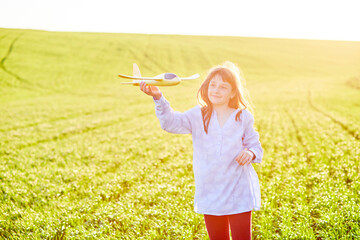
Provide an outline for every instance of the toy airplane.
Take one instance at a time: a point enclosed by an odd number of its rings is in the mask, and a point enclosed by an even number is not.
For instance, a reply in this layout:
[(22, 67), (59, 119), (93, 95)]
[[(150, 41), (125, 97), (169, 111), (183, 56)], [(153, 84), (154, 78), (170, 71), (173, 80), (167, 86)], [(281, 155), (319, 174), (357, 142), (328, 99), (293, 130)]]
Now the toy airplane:
[(155, 86), (171, 86), (179, 84), (181, 81), (186, 80), (193, 80), (199, 78), (199, 74), (195, 74), (189, 77), (183, 78), (178, 77), (176, 74), (172, 73), (165, 73), (158, 75), (154, 77), (141, 77), (141, 74), (139, 69), (136, 63), (134, 63), (133, 66), (133, 75), (135, 76), (129, 76), (121, 74), (118, 75), (119, 77), (129, 79), (133, 79), (133, 81), (131, 82), (123, 82), (120, 84), (131, 84), (137, 86), (143, 81), (148, 85)]

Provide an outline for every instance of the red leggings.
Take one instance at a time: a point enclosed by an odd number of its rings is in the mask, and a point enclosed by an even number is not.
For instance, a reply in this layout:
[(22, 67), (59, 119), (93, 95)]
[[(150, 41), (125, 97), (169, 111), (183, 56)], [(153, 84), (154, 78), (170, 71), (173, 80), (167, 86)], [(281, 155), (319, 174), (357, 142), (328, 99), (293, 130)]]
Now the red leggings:
[(217, 216), (211, 215), (204, 215), (205, 222), (208, 233), (210, 240), (230, 240), (229, 229), (229, 224), (230, 222), (231, 234), (233, 240), (238, 240), (242, 239), (251, 240), (251, 211), (242, 213), (230, 215)]

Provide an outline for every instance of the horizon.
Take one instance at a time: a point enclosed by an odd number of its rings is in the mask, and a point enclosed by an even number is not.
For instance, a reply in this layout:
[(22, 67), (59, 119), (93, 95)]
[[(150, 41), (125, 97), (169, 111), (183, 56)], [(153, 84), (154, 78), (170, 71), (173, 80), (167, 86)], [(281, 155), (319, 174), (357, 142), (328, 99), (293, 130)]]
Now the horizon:
[(158, 35), (179, 36), (185, 36), (216, 37), (228, 37), (249, 38), (253, 38), (274, 39), (295, 40), (299, 40), (320, 41), (337, 41), (344, 42), (342, 41), (349, 42), (359, 42), (360, 40), (350, 40), (328, 39), (302, 38), (280, 37), (256, 36), (249, 36), (227, 35), (213, 35), (201, 34), (203, 35), (197, 34), (188, 34), (182, 33), (184, 34), (177, 33), (173, 34), (167, 33), (154, 33), (132, 32), (116, 32), (94, 31), (69, 31), (40, 29), (32, 28), (16, 28), (0, 27), (0, 29), (19, 30), (41, 31), (49, 32), (68, 33), (92, 33), (97, 34), (95, 33), (103, 34), (101, 33), (108, 34), (126, 34), (153, 35)]
[(142, 0), (123, 2), (111, 0), (102, 1), (94, 0), (85, 1), (81, 0), (74, 2), (67, 0), (60, 2), (48, 2), (44, 0), (36, 0), (29, 2), (22, 0), (3, 2), (0, 12), (0, 28), (40, 30), (62, 32), (81, 32), (147, 34), (180, 35), (209, 36), (220, 36), (266, 38), (348, 41), (360, 41), (360, 31), (356, 31), (357, 25), (360, 21), (360, 16), (357, 12), (356, 1), (352, 0), (340, 1), (321, 1), (313, 2), (308, 0), (287, 2), (283, 0), (278, 0), (270, 2), (259, 0), (248, 2), (238, 2), (234, 0), (226, 0), (221, 5), (201, 0), (194, 2), (187, 0), (181, 2), (168, 2), (164, 0), (156, 0), (150, 3)]

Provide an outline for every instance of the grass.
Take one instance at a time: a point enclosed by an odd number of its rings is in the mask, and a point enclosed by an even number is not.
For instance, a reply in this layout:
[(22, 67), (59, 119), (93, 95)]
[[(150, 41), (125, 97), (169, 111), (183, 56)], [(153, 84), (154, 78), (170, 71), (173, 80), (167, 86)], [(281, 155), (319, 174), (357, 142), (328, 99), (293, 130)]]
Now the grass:
[(254, 165), (260, 179), (263, 209), (253, 213), (253, 238), (258, 239), (355, 239), (360, 237), (360, 192), (359, 175), (360, 145), (359, 141), (360, 117), (360, 97), (357, 80), (360, 76), (360, 42), (226, 37), (53, 32), (0, 28), (0, 238), (12, 239), (208, 239), (202, 214), (193, 213), (193, 198), (195, 190), (192, 168), (192, 141), (190, 135), (173, 135), (163, 131), (155, 115), (153, 100), (135, 87), (120, 85), (117, 73), (131, 74), (133, 62), (137, 62), (144, 76), (154, 76), (163, 72), (174, 72), (181, 76), (189, 76), (197, 72), (201, 74), (201, 79), (161, 89), (175, 110), (184, 111), (196, 105), (196, 93), (209, 68), (226, 60), (234, 61), (240, 66), (247, 80), (247, 85), (255, 106), (255, 122), (264, 150), (263, 163)]

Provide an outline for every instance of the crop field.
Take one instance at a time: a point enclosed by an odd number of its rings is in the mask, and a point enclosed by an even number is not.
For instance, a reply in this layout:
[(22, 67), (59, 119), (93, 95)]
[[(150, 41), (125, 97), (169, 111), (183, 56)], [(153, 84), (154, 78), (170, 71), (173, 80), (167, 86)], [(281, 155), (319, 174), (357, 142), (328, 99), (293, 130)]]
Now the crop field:
[(197, 73), (201, 75), (199, 79), (182, 83), (174, 87), (159, 87), (174, 109), (182, 112), (196, 105), (196, 93), (209, 68), (226, 60), (234, 61), (243, 71), (255, 109), (255, 123), (264, 151), (263, 163), (253, 164), (260, 180), (262, 203), (260, 211), (252, 212), (252, 231), (254, 239), (360, 239), (360, 42), (231, 37), (58, 32), (12, 29), (0, 29), (0, 238), (7, 239), (208, 239), (203, 215), (193, 212), (195, 186), (192, 165), (192, 136), (171, 134), (162, 130), (155, 114), (155, 106), (151, 97), (144, 94), (136, 87), (118, 84), (123, 80), (117, 77), (118, 73), (132, 75), (132, 63), (138, 63), (143, 76), (153, 76), (166, 72), (172, 72), (184, 77)]

